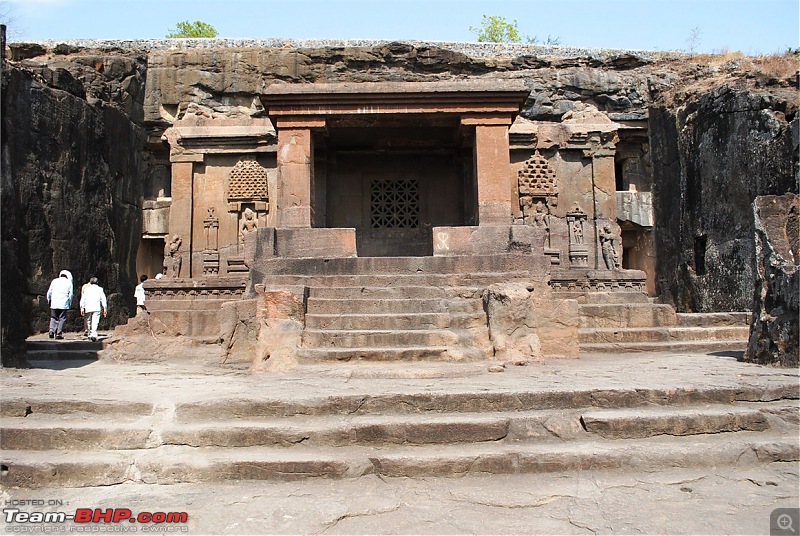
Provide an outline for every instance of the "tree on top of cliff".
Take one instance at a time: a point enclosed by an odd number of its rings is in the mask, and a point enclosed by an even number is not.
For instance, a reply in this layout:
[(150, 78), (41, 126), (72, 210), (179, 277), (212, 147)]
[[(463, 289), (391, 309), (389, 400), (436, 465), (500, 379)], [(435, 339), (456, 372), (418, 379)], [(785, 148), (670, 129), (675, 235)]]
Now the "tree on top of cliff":
[(516, 19), (511, 22), (507, 21), (504, 17), (484, 14), (479, 28), (470, 26), (470, 32), (477, 34), (478, 42), (521, 42), (521, 36), (519, 32), (517, 20)]
[(217, 36), (218, 34), (217, 30), (209, 24), (201, 21), (197, 21), (191, 22), (187, 20), (187, 21), (178, 22), (175, 29), (171, 30), (166, 36), (168, 38), (212, 38)]
[[(478, 42), (508, 42), (512, 43), (519, 42), (523, 40), (518, 27), (518, 23), (516, 19), (511, 22), (507, 21), (503, 16), (483, 15), (480, 27), (470, 27), (468, 31), (477, 34)], [(531, 44), (535, 44), (542, 43), (548, 45), (560, 45), (560, 38), (548, 35), (544, 41), (540, 40), (538, 36), (525, 36), (524, 40)]]

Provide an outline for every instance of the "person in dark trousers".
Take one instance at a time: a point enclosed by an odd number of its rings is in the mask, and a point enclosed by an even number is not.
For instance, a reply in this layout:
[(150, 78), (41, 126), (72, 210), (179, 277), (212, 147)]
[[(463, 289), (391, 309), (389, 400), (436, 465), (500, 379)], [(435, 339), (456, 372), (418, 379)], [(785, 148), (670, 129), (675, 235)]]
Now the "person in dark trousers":
[(52, 281), (47, 292), (47, 298), (51, 313), (49, 328), (49, 338), (63, 339), (63, 330), (66, 319), (66, 314), (72, 303), (73, 293), (73, 285), (70, 272), (66, 270), (62, 270), (57, 278)]

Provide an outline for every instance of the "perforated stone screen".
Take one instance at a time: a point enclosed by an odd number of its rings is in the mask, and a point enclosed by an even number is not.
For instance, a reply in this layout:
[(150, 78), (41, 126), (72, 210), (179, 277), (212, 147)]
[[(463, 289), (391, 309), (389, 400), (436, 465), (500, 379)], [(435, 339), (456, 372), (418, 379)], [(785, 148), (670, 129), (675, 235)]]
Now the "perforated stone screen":
[(256, 161), (251, 159), (242, 159), (235, 165), (230, 174), (230, 192), (228, 198), (232, 200), (239, 199), (251, 200), (255, 199), (268, 200), (267, 174), (267, 170)]
[(371, 184), (371, 226), (375, 229), (408, 228), (419, 228), (420, 199), (418, 179), (372, 179)]
[(547, 160), (536, 151), (534, 155), (524, 163), (523, 167), (519, 172), (518, 177), (519, 191), (521, 195), (552, 195), (558, 193), (557, 182), (555, 172), (549, 165)]

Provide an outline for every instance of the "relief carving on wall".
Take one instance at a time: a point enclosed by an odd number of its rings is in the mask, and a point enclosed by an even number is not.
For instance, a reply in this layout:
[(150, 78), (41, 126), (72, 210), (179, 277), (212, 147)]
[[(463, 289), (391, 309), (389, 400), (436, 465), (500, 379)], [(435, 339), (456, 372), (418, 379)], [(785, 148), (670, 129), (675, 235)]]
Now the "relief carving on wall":
[(537, 150), (523, 165), (518, 174), (519, 205), (522, 213), (522, 222), (534, 228), (534, 247), (543, 251), (546, 255), (550, 256), (552, 264), (560, 264), (559, 250), (552, 249), (551, 238), (551, 210), (558, 204), (558, 185), (555, 171), (550, 167), (548, 161)]
[(608, 270), (618, 269), (621, 268), (621, 257), (619, 244), (621, 243), (621, 232), (616, 224), (613, 229), (611, 224), (606, 222), (598, 232), (598, 238), (604, 266)]
[(569, 257), (571, 266), (576, 267), (588, 267), (588, 255), (589, 249), (585, 239), (585, 225), (589, 216), (576, 204), (575, 208), (566, 214), (569, 232)]
[(179, 278), (182, 264), (182, 255), (179, 250), (182, 244), (182, 238), (178, 235), (173, 235), (173, 237), (165, 242), (163, 268), (163, 273), (164, 277)]
[(227, 198), (228, 212), (236, 215), (237, 229), (237, 255), (227, 259), (227, 272), (246, 272), (247, 268), (244, 263), (244, 245), (245, 237), (257, 231), (259, 214), (269, 213), (268, 176), (267, 170), (251, 154), (242, 157), (231, 170), (229, 180), (229, 190)]
[(204, 220), (205, 247), (202, 253), (203, 267), (203, 275), (219, 275), (219, 247), (218, 242), (219, 220), (216, 216), (214, 207), (208, 207), (207, 212), (207, 216)]

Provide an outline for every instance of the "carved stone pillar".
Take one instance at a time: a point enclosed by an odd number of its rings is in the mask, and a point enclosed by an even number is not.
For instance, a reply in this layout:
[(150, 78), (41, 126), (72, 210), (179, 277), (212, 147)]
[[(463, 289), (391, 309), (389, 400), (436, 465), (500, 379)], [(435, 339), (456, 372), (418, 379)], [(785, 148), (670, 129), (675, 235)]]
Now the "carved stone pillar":
[(177, 235), (181, 237), (183, 249), (187, 254), (187, 262), (183, 262), (177, 277), (192, 277), (192, 254), (193, 250), (192, 237), (193, 205), (193, 162), (178, 161), (172, 163), (171, 193), (172, 199), (169, 221), (169, 236)]
[(510, 153), (508, 131), (511, 121), (510, 116), (483, 116), (475, 114), (462, 116), (462, 125), (475, 125), (474, 162), (478, 194), (478, 225), (496, 224), (510, 225), (512, 218), (512, 190), (510, 180)]
[(278, 169), (278, 193), (277, 198), (278, 226), (282, 228), (310, 228), (313, 220), (313, 208), (312, 201), (314, 197), (313, 146), (312, 129), (325, 127), (325, 119), (306, 118), (295, 120), (287, 118), (279, 120), (276, 126), (278, 133), (277, 165)]

